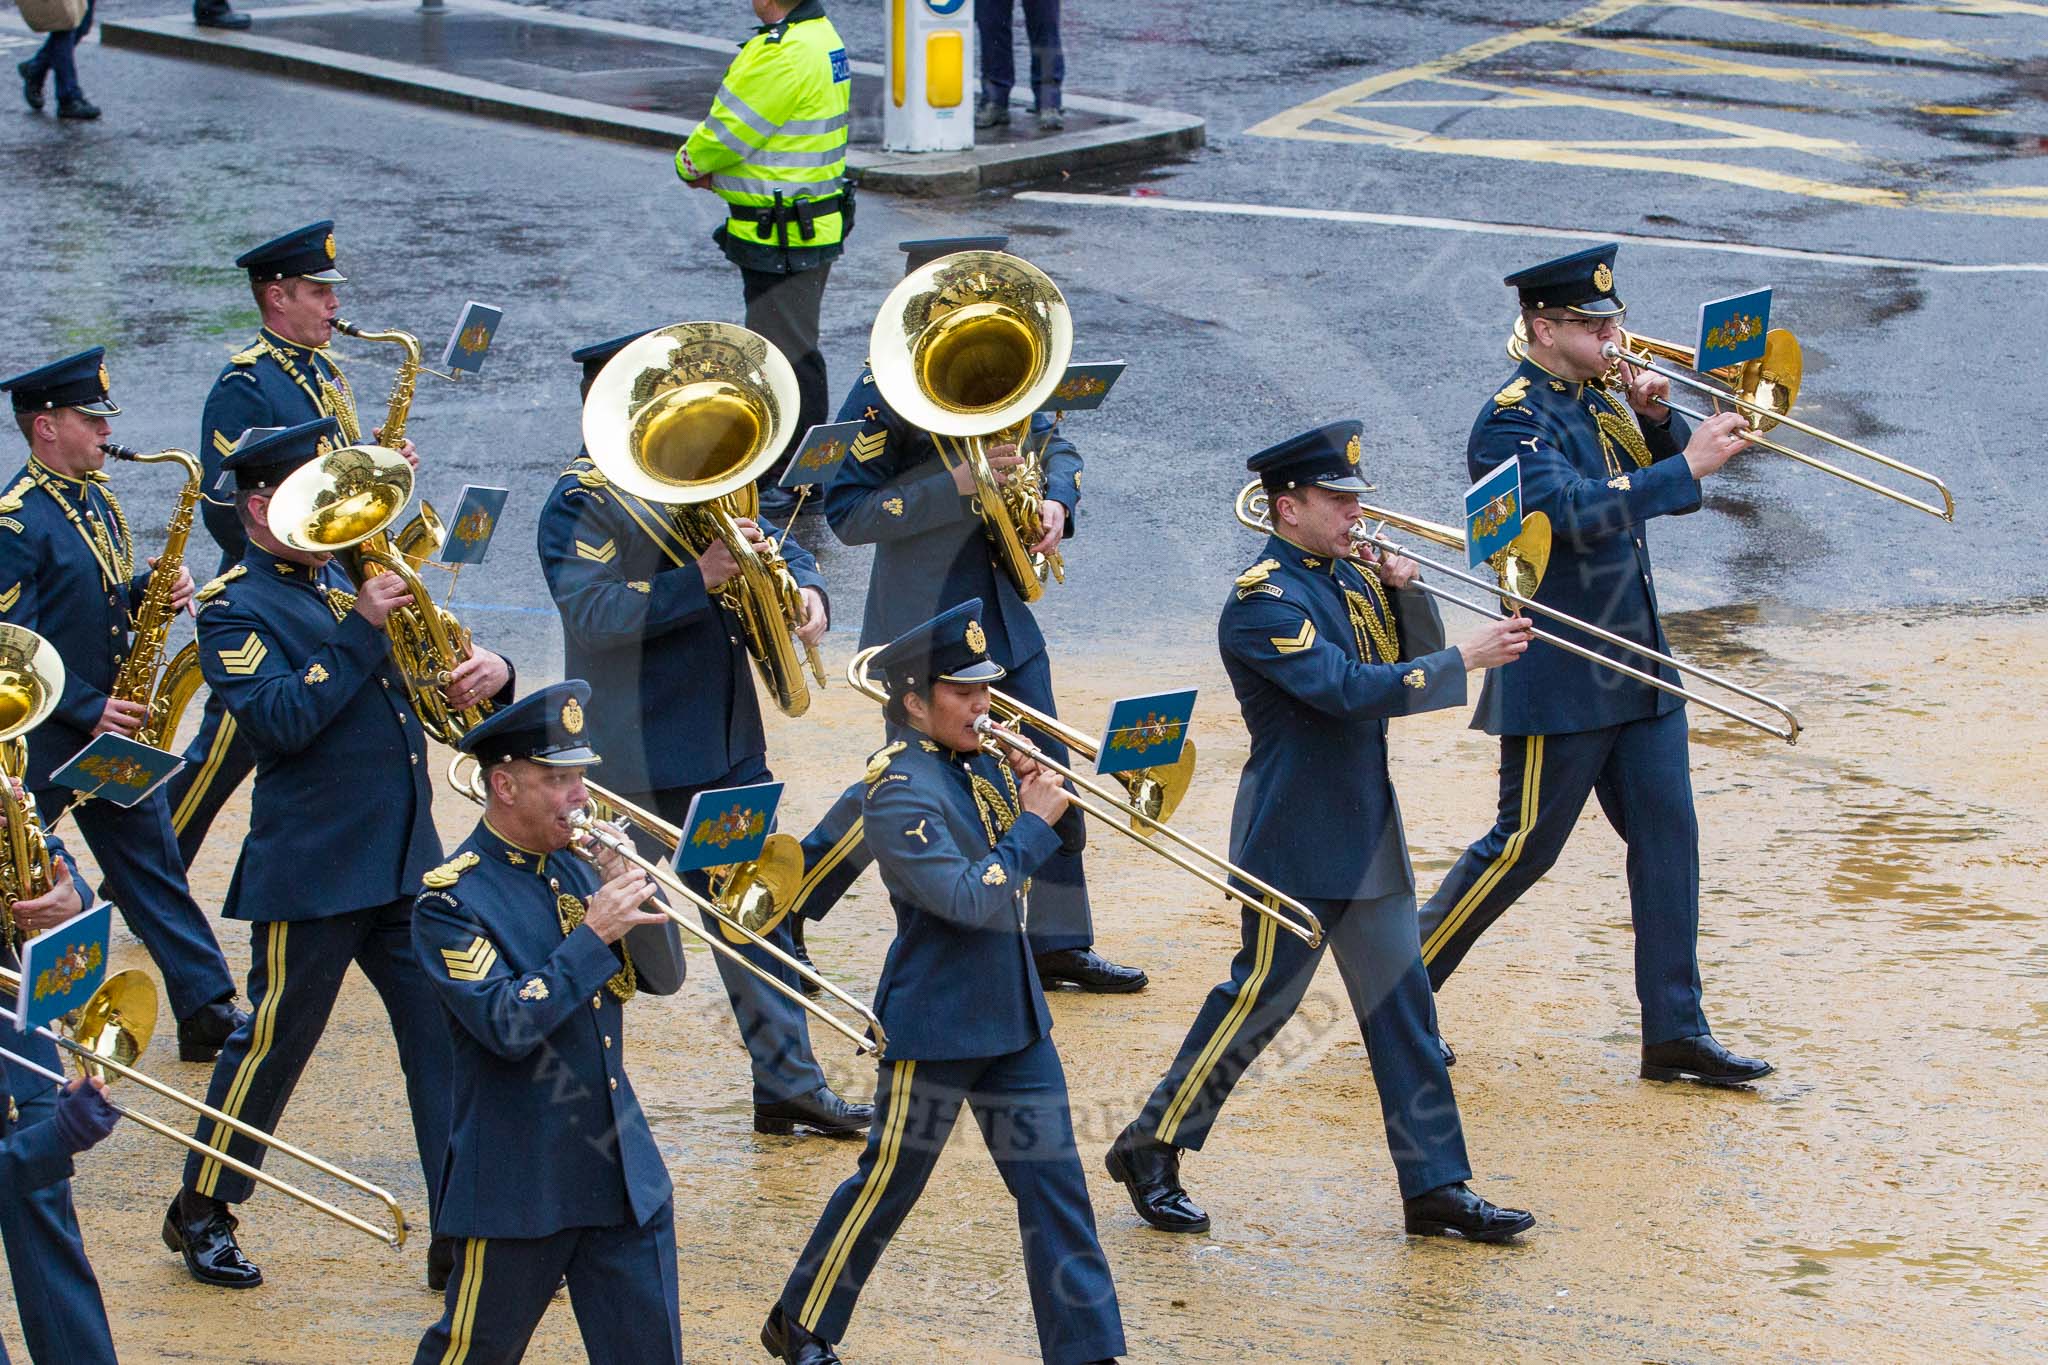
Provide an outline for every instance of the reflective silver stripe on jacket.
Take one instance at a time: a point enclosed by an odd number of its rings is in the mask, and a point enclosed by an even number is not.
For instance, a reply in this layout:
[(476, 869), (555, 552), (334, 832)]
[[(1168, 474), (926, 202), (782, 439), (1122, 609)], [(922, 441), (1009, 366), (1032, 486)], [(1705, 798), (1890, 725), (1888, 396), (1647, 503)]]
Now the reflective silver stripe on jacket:
[(787, 199), (798, 196), (809, 197), (824, 197), (839, 191), (842, 178), (835, 176), (825, 181), (808, 183), (772, 181), (714, 173), (710, 183), (715, 190), (772, 198), (778, 191)]

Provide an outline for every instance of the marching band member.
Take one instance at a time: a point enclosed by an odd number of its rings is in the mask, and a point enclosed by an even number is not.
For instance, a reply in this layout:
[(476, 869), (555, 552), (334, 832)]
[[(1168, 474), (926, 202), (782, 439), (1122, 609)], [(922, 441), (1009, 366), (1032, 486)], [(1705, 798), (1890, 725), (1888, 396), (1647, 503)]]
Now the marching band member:
[(680, 937), (664, 916), (641, 908), (654, 889), (646, 874), (617, 858), (603, 874), (569, 853), (572, 815), (587, 804), (583, 770), (601, 760), (588, 746), (590, 688), (573, 678), (497, 712), (465, 734), (457, 747), (478, 760), (487, 797), (482, 819), (453, 859), (428, 875), (412, 920), (417, 960), (453, 1021), (453, 1122), (446, 1165), (429, 1177), (439, 1192), (439, 1227), (460, 1239), (461, 1274), (447, 1285), (444, 1316), (421, 1338), (416, 1365), (506, 1365), (517, 1360), (565, 1277), (587, 1356), (596, 1365), (637, 1365), (682, 1359), (671, 1181), (624, 1066), (623, 1005), (638, 991), (672, 994), (684, 979)]
[[(133, 612), (146, 593), (152, 569), (135, 564), (134, 536), (102, 470), (116, 406), (111, 402), (103, 348), (95, 348), (2, 382), (31, 453), (27, 463), (0, 491), (0, 618), (38, 632), (54, 644), (67, 670), (62, 698), (51, 716), (28, 737), (29, 759), (24, 783), (46, 828), (68, 809), (102, 869), (107, 892), (160, 971), (178, 1026), (179, 1057), (183, 1061), (210, 1062), (242, 1018), (233, 1008), (234, 982), (206, 917), (192, 899), (173, 835), (169, 802), (160, 788), (129, 809), (108, 801), (77, 801), (74, 791), (51, 782), (51, 773), (102, 732), (132, 736), (146, 719), (140, 705), (108, 696), (129, 646)], [(180, 608), (191, 600), (190, 576), (182, 569), (173, 599)]]
[[(35, 1144), (51, 1141), (71, 1156), (109, 1132), (118, 1117), (105, 1103), (104, 1081), (73, 1081), (61, 1088), (47, 1077), (7, 1061), (0, 1065), (0, 1082), (6, 1089), (0, 1139), (8, 1154), (0, 1160), (0, 1226), (25, 1346), (33, 1362), (78, 1365), (114, 1365), (116, 1358), (100, 1287), (84, 1248), (66, 1170), (63, 1176), (42, 1184), (16, 1173), (26, 1167), (42, 1168), (42, 1160), (27, 1156)], [(15, 924), (24, 940), (56, 927), (80, 913), (91, 901), (91, 894), (57, 835), (45, 835), (55, 883), (45, 895), (10, 903)], [(1, 1045), (50, 1071), (62, 1071), (56, 1045), (41, 1032), (26, 1031), (0, 1041)], [(10, 967), (19, 967), (11, 942), (0, 949)], [(12, 1011), (17, 1003), (0, 994), (0, 1005)]]
[[(1034, 616), (992, 557), (974, 501), (972, 476), (964, 465), (949, 469), (931, 435), (906, 423), (884, 400), (871, 372), (864, 371), (842, 406), (837, 420), (865, 423), (825, 495), (828, 524), (843, 543), (875, 545), (859, 645), (873, 647), (901, 635), (943, 605), (976, 596), (989, 604), (986, 623), (990, 655), (1007, 671), (1006, 690), (1020, 701), (1056, 715), (1046, 643)], [(1108, 961), (1094, 951), (1092, 919), (1082, 860), (1078, 854), (1056, 853), (1037, 878), (1030, 908), (1030, 937), (1040, 979), (1050, 986), (1065, 982), (1091, 992), (1118, 993), (1140, 990), (1148, 983), (1144, 971)], [(1073, 533), (1082, 460), (1065, 436), (1052, 435), (1045, 450), (1046, 496), (1040, 507), (1046, 531), (1034, 552), (1048, 552)], [(904, 243), (908, 274), (943, 255), (965, 250), (1000, 250), (1006, 237), (925, 240)], [(989, 462), (1001, 480), (1020, 462), (1013, 445), (991, 448)], [(1055, 738), (1040, 736), (1048, 756), (1064, 763), (1068, 752)], [(1052, 423), (1049, 415), (1036, 414), (1031, 429), (1042, 434)]]
[(898, 922), (874, 1003), (887, 1036), (876, 1097), (879, 1114), (856, 1170), (833, 1194), (761, 1333), (766, 1351), (791, 1365), (830, 1365), (867, 1277), (924, 1187), (965, 1101), (1015, 1201), (1042, 1355), (1054, 1365), (1110, 1360), (1125, 1349), (1115, 1290), (1098, 1239), (1075, 1143), (1064, 1075), (1026, 933), (1023, 899), (1033, 877), (1058, 850), (1078, 851), (1085, 837), (1059, 777), (1021, 757), (1005, 761), (982, 753), (973, 723), (989, 711), (988, 685), (1005, 674), (989, 655), (982, 602), (970, 599), (909, 631), (885, 647), (872, 662), (887, 682), (889, 720), (907, 737), (878, 752), (866, 771), (865, 832)]
[[(1698, 831), (1689, 777), (1686, 719), (1681, 699), (1537, 641), (1521, 666), (1487, 677), (1473, 725), (1501, 738), (1499, 815), (1492, 830), (1466, 850), (1422, 911), (1423, 954), (1434, 990), (1440, 990), (1484, 930), (1552, 867), (1591, 792), (1626, 845), (1645, 1078), (1736, 1085), (1770, 1073), (1770, 1063), (1730, 1053), (1708, 1031), (1698, 967)], [(1528, 356), (1480, 414), (1468, 438), (1467, 467), (1475, 480), (1513, 456), (1519, 458), (1525, 510), (1547, 514), (1555, 530), (1551, 559), (1535, 597), (1547, 605), (1667, 654), (1646, 541), (1651, 517), (1692, 512), (1701, 505), (1701, 482), (1746, 445), (1743, 417), (1729, 411), (1692, 428), (1664, 404), (1669, 380), (1624, 366), (1625, 406), (1603, 386), (1605, 343), (1623, 341), (1624, 306), (1614, 291), (1611, 243), (1509, 275), (1529, 337)], [(1625, 662), (1642, 661), (1562, 625), (1557, 634)]]
[[(1410, 1233), (1502, 1241), (1534, 1225), (1530, 1213), (1496, 1207), (1467, 1188), (1470, 1171), (1454, 1094), (1435, 1042), (1427, 980), (1418, 951), (1412, 871), (1386, 751), (1387, 720), (1463, 704), (1466, 672), (1510, 663), (1527, 648), (1530, 624), (1519, 617), (1488, 623), (1460, 645), (1447, 647), (1434, 603), (1410, 586), (1418, 570), (1413, 561), (1389, 556), (1365, 571), (1349, 558), (1363, 483), (1358, 471), (1362, 423), (1329, 423), (1256, 454), (1247, 463), (1267, 490), (1274, 532), (1223, 608), (1218, 630), (1223, 660), (1250, 734), (1251, 747), (1233, 811), (1230, 859), (1303, 903), (1321, 920), (1363, 1033)], [(1105, 1160), (1146, 1223), (1169, 1232), (1205, 1232), (1211, 1220), (1179, 1184), (1179, 1152), (1201, 1149), (1237, 1081), (1294, 1013), (1323, 956), (1264, 916), (1246, 910), (1230, 977), (1213, 988), (1163, 1080)], [(1304, 833), (1304, 819), (1323, 823), (1327, 838)]]
[[(675, 824), (682, 824), (698, 791), (772, 781), (754, 673), (737, 615), (714, 594), (739, 568), (728, 548), (715, 540), (701, 555), (690, 556), (671, 528), (666, 509), (613, 486), (582, 451), (561, 475), (542, 510), (538, 532), (540, 561), (563, 623), (566, 674), (589, 679), (595, 697), (592, 743), (608, 759), (605, 787)], [(855, 1135), (869, 1126), (873, 1106), (847, 1102), (832, 1090), (813, 1053), (805, 1012), (755, 974), (720, 954), (714, 960), (751, 1062), (755, 1131), (782, 1135), (803, 1129), (829, 1136)], [(798, 638), (813, 645), (827, 629), (830, 611), (814, 557), (792, 539), (782, 539), (781, 549), (809, 612)], [(820, 827), (804, 840), (806, 868), (816, 873), (845, 861), (858, 836), (841, 845), (836, 831)], [(578, 349), (584, 396), (608, 360), (642, 333)], [(815, 918), (866, 863), (859, 853), (826, 895), (809, 890), (820, 878), (806, 877), (807, 900)], [(739, 949), (760, 970), (796, 987), (797, 977), (754, 944)], [(797, 952), (796, 919), (791, 915), (766, 936), (787, 952)], [(777, 528), (740, 518), (740, 528), (757, 550)], [(685, 880), (708, 897), (708, 877), (693, 871)]]
[[(357, 419), (348, 382), (328, 351), (339, 306), (333, 285), (347, 281), (338, 269), (332, 221), (322, 219), (243, 252), (233, 264), (246, 272), (262, 323), (256, 340), (230, 358), (209, 391), (204, 407), (199, 451), (210, 495), (224, 462), (246, 430), (289, 427), (330, 415), (352, 427)], [(184, 754), (185, 765), (169, 782), (170, 802), (182, 860), (188, 868), (221, 806), (253, 769), (254, 758), (217, 693), (208, 692), (200, 728)], [(210, 497), (201, 506), (207, 529), (223, 552), (219, 573), (242, 562), (247, 540), (231, 501)], [(399, 450), (417, 465), (409, 440)]]
[[(272, 1132), (318, 1042), (350, 964), (357, 964), (382, 999), (395, 1035), (421, 1167), (432, 1193), (447, 1147), (449, 1060), (446, 1025), (411, 950), (411, 911), (422, 877), (442, 856), (433, 822), (426, 736), (391, 652), (385, 620), (413, 600), (396, 574), (374, 574), (352, 593), (330, 556), (293, 549), (270, 523), (273, 492), (292, 471), (326, 453), (339, 438), (334, 418), (248, 434), (226, 461), (247, 543), (242, 562), (201, 589), (198, 635), (204, 675), (249, 743), (257, 765), (250, 826), (223, 913), (251, 924), (250, 1021), (235, 1031), (214, 1068), (206, 1103)], [(194, 1152), (164, 1223), (163, 1238), (200, 1282), (239, 1289), (262, 1283), (262, 1273), (237, 1246), (233, 1206), (249, 1199), (254, 1182)], [(511, 667), (495, 653), (477, 647), (445, 687), (452, 706), (511, 700)], [(269, 1148), (202, 1119), (197, 1137), (242, 1160), (260, 1166)], [(429, 1249), (428, 1280), (437, 1288), (452, 1262), (452, 1241), (437, 1235)]]

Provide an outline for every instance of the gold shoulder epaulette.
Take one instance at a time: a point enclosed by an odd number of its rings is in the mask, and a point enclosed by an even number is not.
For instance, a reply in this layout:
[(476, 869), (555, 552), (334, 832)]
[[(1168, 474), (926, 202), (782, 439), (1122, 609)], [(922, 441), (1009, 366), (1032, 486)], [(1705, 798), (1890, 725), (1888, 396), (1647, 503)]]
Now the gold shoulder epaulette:
[(0, 496), (0, 514), (7, 514), (21, 510), (23, 504), (21, 495), (35, 484), (32, 476), (24, 475), (19, 481)]
[(266, 343), (259, 339), (253, 346), (229, 356), (229, 364), (236, 366), (247, 366), (255, 364), (267, 353), (268, 348)]
[(900, 741), (891, 744), (876, 752), (869, 760), (863, 780), (866, 784), (871, 785), (881, 780), (895, 755), (902, 751), (908, 746)]
[(1510, 407), (1521, 403), (1528, 391), (1529, 381), (1525, 375), (1517, 378), (1493, 396), (1493, 400), (1498, 407)]
[(199, 601), (210, 601), (219, 596), (229, 583), (247, 573), (247, 565), (237, 564), (222, 574), (203, 585), (195, 594)]
[(1240, 601), (1254, 594), (1282, 596), (1282, 591), (1279, 586), (1268, 581), (1271, 571), (1279, 567), (1279, 561), (1269, 558), (1253, 565), (1234, 579)]
[(430, 889), (444, 889), (454, 886), (463, 873), (481, 862), (480, 855), (473, 851), (466, 851), (424, 874), (422, 880), (423, 886)]

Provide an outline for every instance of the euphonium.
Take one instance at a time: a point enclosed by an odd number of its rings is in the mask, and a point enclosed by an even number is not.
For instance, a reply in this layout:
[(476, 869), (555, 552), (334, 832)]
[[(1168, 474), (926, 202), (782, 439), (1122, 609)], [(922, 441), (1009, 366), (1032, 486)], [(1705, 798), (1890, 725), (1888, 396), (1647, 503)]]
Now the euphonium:
[[(807, 616), (800, 590), (779, 552), (756, 552), (736, 523), (758, 513), (755, 479), (779, 456), (792, 430), (798, 395), (793, 369), (777, 349), (758, 334), (728, 323), (680, 323), (640, 337), (608, 361), (591, 385), (583, 410), (584, 444), (597, 470), (621, 492), (654, 505), (665, 526), (642, 526), (660, 544), (657, 531), (665, 530), (692, 559), (722, 541), (739, 568), (715, 593), (740, 619), (747, 647), (778, 708), (792, 717), (805, 713), (811, 700), (793, 633)], [(826, 681), (817, 651), (807, 647), (809, 665), (820, 686)], [(678, 564), (684, 558), (664, 543), (664, 548)], [(638, 519), (629, 501), (620, 505)]]
[(149, 455), (109, 442), (101, 448), (112, 458), (139, 463), (176, 463), (184, 469), (186, 478), (168, 525), (165, 543), (152, 571), (143, 600), (134, 613), (134, 632), (130, 649), (108, 693), (112, 699), (144, 705), (148, 709), (141, 728), (133, 737), (137, 742), (161, 748), (169, 745), (183, 704), (173, 705), (172, 671), (165, 667), (168, 631), (178, 611), (171, 601), (182, 566), (204, 472), (198, 460), (188, 452), (173, 447)]
[[(1048, 276), (1021, 259), (1001, 252), (967, 251), (940, 258), (907, 275), (887, 297), (870, 333), (870, 369), (881, 395), (903, 420), (929, 433), (949, 464), (966, 463), (976, 485), (976, 504), (997, 561), (1026, 603), (1040, 598), (1048, 572), (1064, 581), (1059, 552), (1039, 555), (1029, 548), (1045, 535), (1040, 509), (1046, 486), (1041, 452), (1027, 438), (1032, 414), (1046, 401), (1064, 374), (1072, 350), (1072, 318), (1062, 295)], [(998, 480), (987, 458), (991, 445), (1016, 442), (1024, 459), (1006, 482)]]
[(408, 463), (387, 446), (345, 446), (297, 469), (273, 491), (269, 516), (272, 532), (292, 548), (312, 553), (347, 554), (352, 574), (360, 583), (365, 575), (386, 572), (398, 574), (414, 601), (412, 606), (391, 612), (385, 624), (394, 659), (407, 681), (412, 701), (428, 734), (449, 745), (493, 709), (487, 701), (459, 710), (449, 704), (443, 691), (455, 669), (470, 653), (470, 636), (453, 615), (436, 605), (417, 574), (418, 560), (400, 548), (413, 528), (402, 531), (397, 546), (387, 532), (409, 502), (415, 477)]
[(21, 942), (10, 911), (14, 901), (38, 898), (55, 886), (52, 863), (33, 799), (16, 790), (28, 764), (25, 735), (44, 720), (55, 707), (64, 686), (65, 671), (54, 646), (40, 635), (22, 626), (0, 624), (0, 819), (5, 821), (4, 839), (0, 839), (0, 932), (11, 945)]

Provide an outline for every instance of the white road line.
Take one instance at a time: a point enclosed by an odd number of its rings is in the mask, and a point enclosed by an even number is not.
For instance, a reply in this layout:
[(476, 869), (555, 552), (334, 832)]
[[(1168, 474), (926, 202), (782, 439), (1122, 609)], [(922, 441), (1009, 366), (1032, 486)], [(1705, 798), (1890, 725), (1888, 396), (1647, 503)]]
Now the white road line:
[(1173, 212), (1312, 220), (1503, 236), (1538, 237), (1591, 242), (1613, 241), (1678, 250), (1707, 251), (1884, 268), (1963, 274), (2048, 273), (2048, 262), (1965, 264), (1616, 232), (1605, 232), (1423, 216), (1212, 201), (1026, 190), (1013, 196), (1020, 201), (1090, 208), (1128, 208)]

